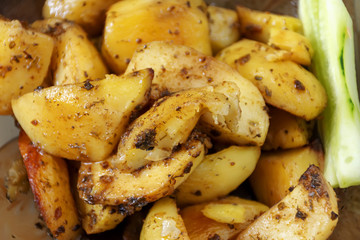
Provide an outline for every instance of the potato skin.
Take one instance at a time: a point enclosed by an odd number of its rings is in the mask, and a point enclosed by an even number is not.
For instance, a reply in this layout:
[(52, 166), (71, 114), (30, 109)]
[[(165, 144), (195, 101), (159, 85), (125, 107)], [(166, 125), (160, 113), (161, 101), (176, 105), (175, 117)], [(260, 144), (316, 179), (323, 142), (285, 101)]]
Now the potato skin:
[(56, 18), (67, 19), (75, 22), (83, 27), (88, 34), (92, 35), (96, 35), (100, 33), (103, 28), (105, 20), (105, 13), (108, 8), (114, 3), (118, 1), (118, 0), (58, 0), (46, 0), (43, 7), (42, 12), (44, 18)]
[(108, 72), (107, 68), (104, 63), (100, 54), (93, 44), (88, 38), (87, 35), (81, 27), (75, 23), (53, 18), (35, 21), (31, 26), (35, 29), (53, 37), (55, 41), (54, 51), (51, 62), (51, 78), (54, 85), (60, 85), (78, 83), (88, 80), (103, 79)]
[(284, 198), (297, 183), (299, 178), (311, 164), (312, 165), (320, 166), (323, 159), (323, 152), (319, 146), (307, 146), (305, 147), (288, 150), (269, 152), (263, 152), (253, 173), (250, 177), (250, 182), (257, 199), (261, 202), (269, 206), (272, 206)]
[(52, 38), (41, 33), (23, 27), (18, 20), (8, 21), (0, 18), (0, 103), (0, 115), (12, 114), (11, 103), (11, 99), (15, 98), (24, 94), (32, 91), (42, 84), (48, 72), (54, 44), (54, 42)]
[(298, 183), (292, 191), (283, 199), (259, 217), (242, 232), (237, 237), (238, 240), (265, 239), (303, 239), (326, 240), (330, 236), (338, 221), (338, 208), (336, 195), (332, 187), (326, 180), (318, 167), (311, 165), (300, 178)]
[(211, 51), (208, 21), (205, 12), (198, 7), (202, 1), (170, 0), (165, 1), (151, 0), (140, 1), (134, 0), (123, 0), (113, 5), (107, 13), (106, 21), (103, 38), (102, 53), (107, 63), (115, 73), (120, 74), (124, 72), (135, 50), (139, 45), (145, 48), (147, 43), (158, 40), (165, 40), (195, 48), (199, 51), (207, 55), (212, 55)]
[(50, 231), (55, 238), (61, 240), (75, 240), (81, 234), (81, 226), (77, 212), (76, 206), (70, 190), (69, 175), (65, 160), (60, 158), (54, 157), (46, 153), (34, 146), (30, 139), (26, 135), (22, 130), (19, 137), (19, 147), (26, 167), (31, 188), (37, 205), (41, 215)]
[(153, 72), (151, 69), (145, 69), (141, 71), (122, 76), (108, 75), (105, 79), (97, 81), (86, 81), (82, 83), (57, 86), (46, 88), (29, 93), (17, 99), (13, 100), (12, 104), (15, 116), (19, 123), (35, 144), (39, 146), (49, 153), (61, 157), (74, 160), (85, 161), (99, 161), (108, 157), (116, 146), (129, 121), (131, 115), (138, 111), (143, 105), (147, 103)]
[(316, 118), (322, 112), (326, 105), (327, 97), (324, 87), (320, 83), (313, 74), (294, 62), (283, 59), (280, 52), (265, 44), (253, 40), (243, 39), (220, 52), (217, 56), (219, 60), (223, 61), (236, 69), (242, 75), (256, 85), (262, 94), (266, 102), (271, 105), (289, 112), (296, 116), (309, 120)]

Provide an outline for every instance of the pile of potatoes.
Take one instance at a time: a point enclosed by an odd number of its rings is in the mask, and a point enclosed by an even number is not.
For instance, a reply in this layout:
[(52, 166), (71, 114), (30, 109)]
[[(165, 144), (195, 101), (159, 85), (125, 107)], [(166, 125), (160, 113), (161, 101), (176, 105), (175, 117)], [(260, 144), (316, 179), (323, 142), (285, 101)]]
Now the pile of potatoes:
[[(201, 0), (150, 0), (94, 1), (47, 0), (43, 8), (43, 19), (26, 26), (16, 20), (0, 19), (0, 114), (14, 116), (20, 127), (19, 146), (32, 190), (41, 215), (52, 235), (57, 239), (75, 239), (84, 231), (88, 234), (100, 233), (114, 228), (129, 216), (141, 210), (147, 205), (151, 206), (142, 227), (139, 239), (327, 239), (336, 225), (338, 218), (337, 195), (322, 175), (323, 157), (321, 143), (313, 141), (312, 134), (315, 121), (326, 106), (327, 97), (323, 87), (308, 69), (313, 52), (310, 42), (302, 35), (302, 23), (296, 18), (251, 10), (240, 6), (233, 10), (207, 5)], [(248, 178), (257, 201), (229, 194), (239, 187)]]

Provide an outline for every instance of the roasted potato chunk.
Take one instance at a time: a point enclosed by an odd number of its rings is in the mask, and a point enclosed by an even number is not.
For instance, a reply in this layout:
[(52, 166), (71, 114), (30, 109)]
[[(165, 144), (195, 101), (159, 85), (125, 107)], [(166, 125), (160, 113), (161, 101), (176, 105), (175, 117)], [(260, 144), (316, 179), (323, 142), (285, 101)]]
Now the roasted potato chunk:
[(190, 46), (207, 55), (212, 55), (211, 51), (208, 22), (205, 11), (198, 7), (204, 4), (198, 0), (194, 1), (178, 0), (162, 0), (164, 1), (152, 0), (141, 1), (135, 0), (122, 0), (111, 6), (107, 13), (102, 48), (102, 53), (106, 61), (112, 70), (118, 74), (124, 72), (136, 48), (139, 46), (146, 48), (146, 43), (158, 40), (168, 40), (178, 44)]
[(269, 206), (272, 206), (278, 202), (286, 196), (292, 188), (296, 185), (299, 178), (311, 164), (312, 165), (320, 166), (323, 161), (323, 153), (320, 146), (314, 145), (295, 149), (271, 152), (263, 152), (253, 173), (250, 177), (250, 182), (254, 192), (258, 200)]
[(239, 40), (240, 36), (240, 31), (239, 20), (236, 11), (229, 9), (224, 8), (210, 5), (207, 9), (209, 19), (210, 33), (210, 40), (213, 53), (217, 53), (224, 48)]
[(8, 21), (0, 18), (0, 93), (0, 115), (10, 114), (12, 113), (11, 104), (11, 99), (15, 98), (24, 94), (32, 91), (42, 84), (48, 72), (54, 44), (54, 42), (52, 38), (41, 33), (23, 27), (18, 20)]
[(167, 197), (157, 201), (152, 207), (149, 212), (144, 222), (141, 232), (140, 236), (140, 240), (168, 239), (190, 240), (188, 235), (183, 221), (180, 215), (179, 215), (175, 200), (171, 197)]
[(153, 42), (148, 44), (145, 49), (138, 49), (135, 53), (126, 71), (128, 73), (142, 68), (151, 67), (155, 73), (153, 84), (158, 87), (158, 91), (160, 96), (164, 93), (175, 92), (186, 89), (202, 87), (212, 85), (220, 84), (224, 81), (234, 82), (240, 90), (239, 104), (242, 114), (238, 122), (238, 130), (235, 132), (227, 132), (221, 131), (213, 125), (207, 124), (201, 121), (202, 129), (213, 138), (225, 142), (229, 142), (244, 145), (256, 145), (261, 146), (264, 142), (268, 129), (269, 121), (264, 100), (259, 91), (250, 81), (244, 78), (237, 72), (226, 64), (216, 60), (193, 49), (185, 46), (177, 45), (167, 42)]
[(270, 107), (269, 116), (270, 114), (270, 124), (268, 133), (264, 144), (262, 147), (263, 150), (271, 150), (280, 148), (283, 149), (287, 149), (301, 147), (309, 143), (309, 140), (312, 134), (313, 129), (315, 121), (307, 121), (277, 108)]
[(30, 139), (26, 135), (22, 130), (19, 137), (19, 146), (26, 168), (31, 188), (40, 213), (51, 233), (55, 238), (60, 240), (62, 239), (66, 240), (77, 239), (81, 232), (81, 227), (74, 199), (71, 193), (67, 165), (64, 159), (54, 157), (44, 152), (40, 149), (34, 146)]
[[(264, 212), (268, 210), (268, 207), (258, 202), (247, 200), (232, 196), (230, 196), (223, 199), (206, 203), (190, 206), (185, 208), (180, 211), (182, 217), (189, 235), (190, 239), (231, 239), (244, 229), (259, 216)], [(240, 215), (240, 216), (244, 221), (240, 223), (230, 223), (232, 220), (220, 222), (207, 217), (204, 215), (205, 207), (214, 206), (215, 205), (223, 209), (227, 209), (231, 205), (244, 210)], [(211, 217), (218, 220), (222, 220), (227, 219), (228, 215), (222, 216), (221, 212), (212, 212)], [(230, 213), (230, 215), (236, 215), (237, 219), (239, 215), (235, 213)]]
[(113, 150), (116, 146), (129, 121), (131, 115), (147, 102), (153, 72), (150, 68), (119, 77), (114, 75), (107, 75), (104, 80), (96, 81), (86, 81), (82, 83), (58, 86), (47, 88), (29, 93), (17, 99), (13, 100), (12, 104), (16, 118), (22, 127), (36, 145), (38, 145), (47, 152), (53, 155), (69, 159), (85, 161), (97, 161), (104, 160)]
[(271, 105), (289, 112), (294, 115), (309, 120), (316, 118), (322, 112), (326, 105), (327, 99), (326, 93), (323, 87), (313, 74), (294, 62), (284, 59), (278, 51), (265, 44), (247, 39), (243, 39), (220, 52), (217, 56), (219, 60), (223, 61), (238, 70), (238, 72), (251, 81), (256, 85), (262, 94), (266, 102)]
[(225, 196), (238, 187), (244, 180), (248, 178), (255, 168), (255, 167), (260, 155), (260, 147), (248, 147), (232, 146), (219, 152), (210, 155), (206, 155), (204, 159), (184, 183), (183, 183), (177, 188), (176, 193), (177, 202), (181, 205), (199, 203), (211, 200), (216, 198)]
[(102, 1), (94, 0), (46, 0), (42, 10), (43, 18), (56, 18), (67, 19), (75, 22), (83, 27), (88, 34), (94, 35), (99, 34), (103, 28), (105, 20), (105, 13), (108, 8), (114, 3), (119, 0), (100, 0)]
[(298, 185), (282, 200), (264, 213), (243, 231), (238, 235), (237, 239), (298, 239), (307, 239), (324, 240), (328, 238), (336, 226), (338, 219), (338, 210), (336, 194), (328, 182), (324, 178), (319, 168), (312, 164), (300, 178)]
[(237, 123), (240, 118), (240, 111), (238, 101), (238, 89), (234, 83), (224, 82), (222, 85), (210, 86), (197, 89), (189, 89), (158, 100), (151, 109), (136, 119), (122, 138), (118, 147), (117, 155), (114, 160), (118, 168), (127, 171), (133, 171), (144, 166), (152, 161), (156, 161), (163, 160), (169, 157), (176, 146), (185, 143), (196, 125), (199, 119), (202, 119), (211, 125), (218, 125), (220, 130), (233, 131), (237, 130)]
[(78, 188), (81, 198), (90, 203), (99, 203), (113, 205), (119, 205), (119, 208), (128, 216), (148, 203), (154, 201), (171, 194), (184, 181), (203, 159), (205, 151), (204, 144), (195, 138), (204, 137), (195, 135), (192, 139), (190, 139), (165, 160), (153, 162), (133, 172), (124, 172), (119, 170), (111, 161), (107, 161), (92, 163), (82, 163), (79, 173)]
[(84, 200), (80, 199), (78, 201), (78, 207), (80, 215), (82, 226), (84, 230), (87, 234), (93, 234), (103, 232), (115, 228), (118, 224), (122, 222), (126, 216), (117, 206), (111, 206), (99, 204), (87, 204)]
[(313, 54), (313, 50), (309, 40), (304, 36), (298, 33), (289, 30), (273, 28), (270, 31), (270, 37), (268, 43), (271, 46), (277, 49), (285, 50), (289, 52), (288, 56), (289, 60), (293, 61), (299, 64), (309, 66), (311, 63), (311, 59)]
[(54, 52), (51, 63), (51, 70), (53, 85), (58, 85), (78, 83), (88, 80), (103, 79), (108, 72), (107, 68), (103, 62), (100, 54), (95, 47), (92, 42), (88, 39), (86, 34), (81, 27), (71, 22), (50, 18), (52, 19), (40, 20), (33, 23), (32, 27), (55, 38), (55, 45)]
[(302, 24), (300, 19), (293, 17), (289, 16), (285, 16), (274, 14), (267, 12), (263, 12), (254, 10), (241, 6), (237, 6), (236, 8), (240, 22), (241, 32), (244, 36), (244, 37), (262, 42), (267, 43), (270, 37), (270, 33), (272, 28), (288, 30), (300, 33), (302, 33)]

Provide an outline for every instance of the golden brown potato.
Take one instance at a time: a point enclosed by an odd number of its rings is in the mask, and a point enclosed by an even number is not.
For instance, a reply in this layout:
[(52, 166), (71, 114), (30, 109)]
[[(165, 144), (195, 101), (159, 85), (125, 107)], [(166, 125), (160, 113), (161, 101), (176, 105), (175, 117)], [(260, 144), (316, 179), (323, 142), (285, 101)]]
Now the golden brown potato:
[(283, 199), (259, 217), (242, 232), (238, 235), (237, 239), (241, 240), (264, 239), (304, 239), (325, 240), (330, 236), (336, 225), (338, 220), (338, 210), (336, 194), (328, 182), (324, 178), (319, 168), (311, 165), (300, 178), (298, 185)]
[(67, 165), (64, 159), (54, 157), (46, 153), (34, 146), (30, 139), (26, 135), (22, 130), (19, 137), (19, 146), (26, 168), (31, 188), (40, 213), (51, 233), (55, 238), (60, 240), (62, 239), (66, 240), (77, 239), (81, 232), (81, 227), (75, 203), (70, 190), (69, 176), (68, 172)]
[(95, 35), (101, 33), (104, 25), (105, 19), (105, 13), (108, 8), (114, 3), (118, 1), (118, 0), (58, 0), (46, 0), (43, 7), (42, 13), (44, 18), (54, 18), (67, 19), (75, 22), (83, 27), (88, 34)]
[(188, 235), (183, 221), (180, 215), (179, 215), (175, 200), (171, 197), (167, 197), (157, 201), (152, 207), (147, 215), (142, 228), (140, 236), (140, 240), (170, 239), (190, 240)]
[(268, 43), (271, 46), (277, 49), (285, 50), (289, 52), (288, 59), (299, 64), (309, 66), (311, 63), (311, 59), (313, 54), (313, 50), (309, 40), (301, 34), (289, 30), (273, 28), (270, 31), (270, 37)]
[(238, 90), (235, 84), (230, 82), (224, 82), (222, 85), (210, 86), (197, 89), (189, 89), (158, 100), (152, 108), (135, 120), (121, 139), (117, 154), (114, 158), (117, 168), (130, 172), (142, 167), (151, 162), (163, 160), (169, 157), (176, 146), (185, 143), (196, 125), (199, 119), (202, 119), (211, 125), (218, 125), (219, 131), (223, 129), (227, 131), (236, 131), (237, 126), (236, 124), (240, 118), (240, 110), (238, 106)]
[(242, 145), (256, 145), (261, 146), (264, 142), (268, 129), (269, 121), (264, 100), (259, 91), (250, 81), (244, 78), (235, 70), (226, 64), (211, 57), (205, 55), (191, 48), (166, 42), (153, 42), (146, 45), (146, 49), (138, 49), (135, 53), (126, 71), (127, 73), (133, 71), (148, 67), (154, 69), (155, 74), (153, 82), (158, 88), (161, 96), (162, 93), (177, 92), (177, 91), (192, 88), (197, 88), (212, 85), (220, 84), (224, 81), (234, 82), (240, 90), (239, 104), (242, 114), (238, 124), (238, 128), (237, 132), (221, 132), (213, 126), (201, 122), (203, 130), (213, 138), (225, 142), (229, 142)]
[(248, 178), (255, 168), (255, 167), (260, 155), (260, 147), (248, 147), (232, 146), (219, 152), (210, 155), (206, 155), (204, 159), (198, 167), (194, 171), (187, 180), (178, 187), (176, 191), (176, 195), (177, 201), (180, 205), (184, 205), (205, 202), (216, 198), (225, 196), (238, 187), (244, 180)]
[(64, 21), (52, 18), (51, 19), (39, 20), (33, 23), (31, 26), (37, 30), (50, 35), (55, 39), (55, 45), (54, 52), (51, 63), (51, 70), (53, 85), (58, 85), (78, 83), (88, 80), (103, 79), (108, 71), (100, 55), (100, 54), (92, 43), (87, 37), (86, 33), (77, 25), (71, 22)]
[(216, 53), (226, 47), (239, 40), (240, 36), (240, 29), (239, 20), (236, 11), (234, 10), (224, 8), (210, 5), (207, 9), (209, 19), (210, 33), (210, 37), (211, 45), (213, 53)]
[[(231, 239), (244, 229), (259, 216), (268, 209), (268, 207), (258, 202), (247, 200), (232, 196), (227, 196), (229, 197), (208, 203), (199, 204), (187, 207), (181, 210), (180, 213), (182, 217), (189, 235), (190, 239)], [(205, 216), (203, 212), (206, 206), (213, 205), (213, 203), (226, 208), (232, 205), (245, 210), (242, 215), (244, 222), (240, 223), (230, 223), (218, 222)], [(222, 216), (220, 212), (213, 212), (213, 217), (219, 220), (222, 219), (227, 218), (227, 216)], [(229, 213), (233, 215), (237, 213)]]
[(104, 80), (96, 81), (85, 81), (84, 83), (56, 86), (35, 91), (27, 94), (17, 99), (13, 100), (12, 104), (16, 118), (22, 127), (36, 145), (38, 145), (47, 152), (53, 155), (69, 159), (85, 161), (99, 161), (105, 159), (114, 149), (126, 127), (132, 114), (144, 105), (147, 100), (153, 73), (152, 69), (148, 69), (118, 77), (114, 75), (107, 75)]
[(124, 214), (129, 215), (148, 203), (154, 201), (171, 194), (184, 181), (203, 159), (205, 150), (204, 144), (195, 138), (203, 139), (205, 137), (195, 133), (191, 139), (174, 151), (170, 157), (161, 161), (155, 161), (133, 172), (124, 172), (120, 170), (110, 161), (106, 161), (91, 163), (82, 163), (79, 173), (78, 186), (80, 197), (90, 203), (99, 203), (113, 205), (120, 205)]
[(237, 69), (240, 74), (253, 82), (259, 89), (267, 103), (276, 107), (282, 109), (307, 120), (313, 119), (319, 115), (326, 106), (327, 98), (326, 93), (323, 87), (313, 74), (294, 62), (284, 59), (278, 51), (265, 44), (247, 39), (243, 39), (220, 52), (217, 56), (218, 59)]
[(82, 226), (84, 230), (87, 234), (93, 234), (103, 232), (115, 228), (118, 224), (122, 222), (126, 216), (126, 215), (121, 212), (117, 206), (111, 206), (99, 204), (89, 204), (79, 198), (78, 203), (78, 208), (81, 220)]
[(197, 6), (201, 5), (202, 1), (170, 0), (162, 0), (164, 1), (152, 0), (141, 1), (135, 0), (122, 0), (113, 5), (107, 13), (102, 48), (102, 53), (106, 61), (112, 70), (118, 74), (124, 72), (136, 48), (139, 46), (146, 48), (146, 43), (157, 40), (168, 40), (180, 44), (192, 47), (207, 55), (211, 55), (211, 51), (208, 21), (205, 12)]
[(240, 22), (241, 32), (245, 37), (251, 39), (266, 43), (268, 42), (270, 36), (270, 32), (272, 28), (288, 30), (300, 33), (302, 33), (302, 24), (300, 19), (293, 17), (289, 16), (285, 16), (274, 14), (267, 12), (263, 12), (254, 10), (241, 6), (237, 6), (236, 8)]
[(12, 114), (11, 103), (11, 99), (32, 91), (42, 84), (48, 72), (54, 43), (52, 38), (43, 34), (24, 28), (18, 20), (10, 21), (0, 19), (0, 88), (0, 115), (8, 114)]
[(281, 151), (262, 153), (254, 172), (250, 177), (250, 182), (254, 192), (258, 200), (269, 206), (272, 206), (278, 202), (286, 196), (292, 188), (296, 185), (299, 178), (309, 166), (313, 164), (319, 167), (323, 160), (323, 153), (320, 146), (308, 146), (306, 147)]
[(12, 160), (12, 163), (9, 169), (5, 179), (6, 194), (6, 198), (11, 202), (13, 202), (18, 198), (21, 193), (27, 193), (30, 189), (29, 183), (27, 175), (25, 166), (23, 160), (21, 156), (18, 157)]
[(262, 147), (263, 150), (271, 150), (280, 148), (283, 149), (287, 149), (301, 147), (309, 143), (309, 138), (311, 137), (314, 124), (314, 121), (307, 122), (307, 121), (277, 108), (270, 107), (269, 116), (270, 114), (270, 124), (268, 133), (264, 144)]

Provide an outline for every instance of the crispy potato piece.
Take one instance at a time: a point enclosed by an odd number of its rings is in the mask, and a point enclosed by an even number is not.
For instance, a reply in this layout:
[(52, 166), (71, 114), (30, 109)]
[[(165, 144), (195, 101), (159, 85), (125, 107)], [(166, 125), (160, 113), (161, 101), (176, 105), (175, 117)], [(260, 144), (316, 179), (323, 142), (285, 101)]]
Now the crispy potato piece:
[(105, 13), (108, 8), (114, 3), (119, 0), (100, 0), (102, 1), (94, 0), (46, 0), (43, 7), (42, 12), (44, 18), (56, 18), (67, 19), (75, 22), (83, 27), (88, 34), (95, 35), (101, 33), (104, 25), (105, 19)]
[(253, 173), (250, 177), (250, 182), (254, 192), (258, 200), (269, 206), (272, 206), (284, 198), (297, 183), (299, 178), (311, 164), (318, 166), (323, 162), (323, 153), (320, 146), (315, 145), (295, 149), (271, 152), (266, 153), (263, 152)]
[[(159, 100), (152, 108), (134, 121), (122, 138), (118, 147), (118, 152), (114, 160), (116, 163), (117, 168), (127, 171), (133, 171), (144, 166), (152, 161), (156, 161), (163, 160), (169, 157), (176, 146), (185, 143), (200, 118), (204, 121), (211, 125), (218, 125), (220, 130), (229, 131), (236, 131), (237, 127), (236, 124), (240, 118), (240, 111), (238, 101), (238, 90), (236, 84), (229, 82), (224, 82), (222, 85), (210, 86), (197, 89), (191, 89), (177, 93)], [(227, 95), (220, 93), (225, 91)]]
[(105, 159), (112, 152), (119, 140), (121, 135), (124, 131), (132, 114), (147, 102), (150, 86), (153, 75), (152, 69), (147, 69), (122, 76), (108, 75), (104, 80), (96, 81), (86, 81), (82, 83), (58, 86), (47, 88), (29, 93), (12, 102), (14, 113), (18, 121), (33, 142), (41, 147), (47, 152), (55, 156), (63, 157), (69, 159), (85, 161), (97, 161)]
[(93, 234), (103, 232), (115, 228), (118, 224), (122, 222), (126, 216), (117, 206), (111, 206), (99, 204), (87, 204), (84, 200), (80, 199), (78, 201), (78, 207), (82, 224), (84, 231), (88, 234)]
[(190, 240), (188, 235), (183, 221), (180, 215), (179, 215), (175, 200), (174, 198), (167, 197), (157, 201), (152, 207), (149, 212), (144, 222), (141, 232), (140, 236), (140, 240), (168, 239)]
[(181, 90), (219, 84), (225, 81), (234, 82), (239, 88), (241, 93), (239, 97), (239, 106), (242, 112), (242, 115), (238, 123), (238, 128), (237, 132), (221, 132), (212, 125), (203, 123), (202, 129), (213, 138), (225, 142), (240, 144), (256, 145), (261, 146), (264, 142), (268, 129), (269, 121), (264, 100), (259, 91), (250, 81), (242, 77), (238, 72), (227, 65), (211, 57), (205, 55), (191, 48), (166, 42), (154, 42), (147, 44), (147, 49), (138, 49), (135, 53), (126, 71), (129, 72), (140, 69), (150, 67), (155, 70), (155, 76), (153, 82), (158, 88), (159, 96), (163, 93), (174, 92)]
[[(243, 230), (260, 215), (264, 212), (268, 210), (268, 207), (260, 203), (253, 201), (247, 200), (232, 196), (227, 197), (219, 200), (187, 207), (181, 210), (180, 213), (182, 217), (189, 235), (190, 239), (230, 239), (234, 237)], [(218, 222), (210, 218), (206, 217), (203, 213), (206, 207), (214, 204), (221, 205), (223, 206), (236, 205), (240, 208), (242, 208), (245, 210), (242, 216), (244, 221), (241, 223), (228, 223)], [(213, 212), (212, 217), (219, 220), (223, 220), (228, 216), (221, 216), (221, 212), (217, 213)]]
[(5, 179), (6, 194), (6, 198), (11, 202), (15, 201), (19, 196), (20, 193), (26, 193), (29, 191), (30, 187), (27, 175), (25, 166), (23, 160), (21, 156), (17, 157), (18, 158), (13, 159), (11, 166), (9, 169)]
[(288, 239), (305, 239), (324, 240), (328, 238), (336, 226), (338, 219), (338, 210), (336, 194), (328, 182), (324, 178), (319, 168), (312, 164), (301, 177), (298, 184), (287, 196), (258, 218), (242, 232), (238, 235), (237, 239)]
[[(82, 163), (79, 173), (78, 188), (81, 198), (90, 203), (99, 203), (113, 205), (119, 205), (119, 208), (128, 216), (148, 203), (155, 201), (165, 196), (169, 195), (184, 181), (203, 159), (205, 150), (204, 145), (201, 141), (194, 139), (190, 139), (165, 160), (153, 162), (133, 172), (123, 172), (116, 168), (111, 161), (107, 161), (91, 163)], [(203, 136), (195, 136), (195, 138), (203, 138)]]
[(24, 28), (18, 20), (10, 21), (0, 19), (0, 115), (10, 114), (12, 113), (11, 104), (11, 99), (32, 91), (40, 85), (42, 84), (47, 74), (52, 54), (54, 43), (52, 38), (43, 34)]
[(217, 56), (219, 60), (223, 61), (236, 69), (245, 77), (253, 82), (259, 89), (267, 103), (274, 106), (289, 112), (296, 116), (309, 120), (313, 119), (319, 115), (326, 106), (327, 98), (326, 93), (323, 87), (313, 74), (294, 62), (285, 60), (278, 51), (265, 44), (247, 39), (243, 39), (220, 52)]
[(201, 211), (205, 216), (217, 222), (231, 224), (248, 224), (249, 220), (252, 220), (261, 214), (269, 209), (268, 207), (260, 203), (255, 201), (247, 200), (232, 196), (228, 196), (228, 197), (206, 204)]
[(298, 33), (289, 30), (273, 28), (270, 31), (270, 37), (268, 43), (271, 46), (277, 49), (285, 50), (289, 52), (289, 60), (293, 61), (299, 64), (308, 66), (311, 64), (311, 60), (313, 53), (313, 49), (309, 40), (304, 36)]
[(255, 167), (260, 155), (260, 147), (248, 147), (232, 146), (219, 152), (210, 155), (206, 155), (204, 159), (198, 167), (194, 171), (187, 180), (178, 187), (176, 191), (176, 195), (177, 201), (180, 205), (184, 205), (205, 202), (216, 198), (225, 196), (235, 189), (247, 178), (248, 178), (255, 168)]
[(240, 26), (238, 17), (236, 11), (234, 10), (224, 8), (210, 5), (207, 9), (208, 13), (210, 30), (210, 40), (213, 53), (216, 53), (240, 39)]
[(33, 145), (31, 141), (23, 131), (21, 131), (19, 137), (19, 146), (26, 168), (31, 188), (40, 213), (51, 233), (56, 239), (63, 240), (77, 239), (81, 232), (81, 227), (74, 200), (70, 190), (69, 176), (68, 172), (67, 165), (64, 159), (51, 156)]
[(96, 79), (103, 79), (108, 72), (99, 52), (97, 50), (93, 44), (87, 37), (86, 33), (81, 28), (81, 27), (71, 22), (52, 18), (50, 19), (35, 21), (31, 26), (37, 30), (50, 35), (55, 39), (55, 46), (51, 64), (52, 75), (51, 77), (54, 85), (59, 85), (77, 83), (83, 82), (89, 79), (95, 80)]
[(287, 149), (301, 147), (309, 143), (309, 140), (312, 134), (313, 129), (315, 122), (311, 121), (309, 122), (277, 108), (270, 107), (269, 116), (270, 114), (270, 124), (268, 133), (264, 144), (262, 147), (263, 150), (271, 150), (280, 148), (283, 149)]
[(211, 50), (208, 21), (204, 9), (197, 7), (204, 5), (203, 1), (171, 0), (162, 1), (154, 0), (147, 0), (143, 1), (133, 0), (123, 0), (113, 5), (107, 13), (102, 48), (102, 53), (107, 63), (114, 72), (118, 74), (124, 72), (135, 50), (139, 45), (145, 48), (147, 43), (157, 40), (168, 40), (178, 44), (190, 46), (207, 55), (212, 55)]
[(263, 12), (254, 10), (241, 6), (237, 6), (236, 8), (240, 22), (241, 32), (245, 37), (251, 39), (266, 43), (268, 42), (270, 36), (270, 32), (272, 28), (289, 30), (295, 32), (302, 33), (302, 25), (301, 21), (297, 18), (289, 16), (285, 16), (274, 14), (267, 12)]

